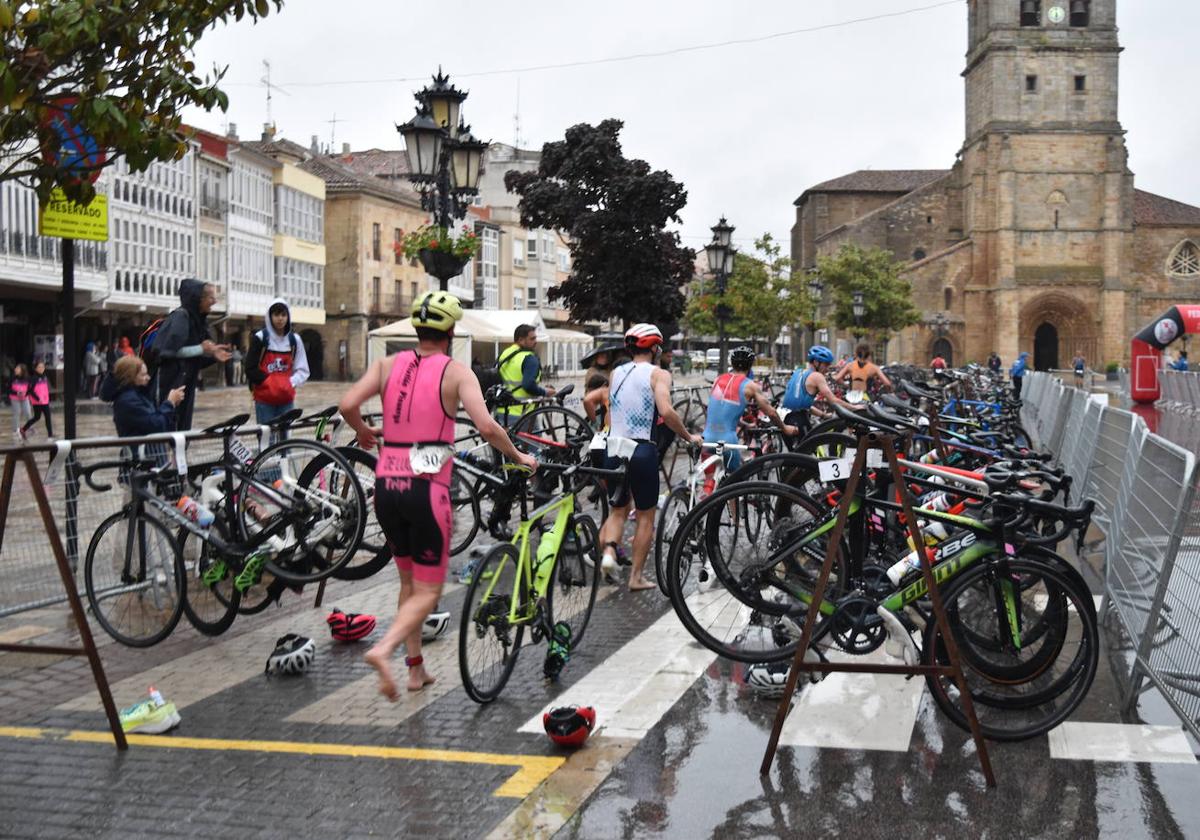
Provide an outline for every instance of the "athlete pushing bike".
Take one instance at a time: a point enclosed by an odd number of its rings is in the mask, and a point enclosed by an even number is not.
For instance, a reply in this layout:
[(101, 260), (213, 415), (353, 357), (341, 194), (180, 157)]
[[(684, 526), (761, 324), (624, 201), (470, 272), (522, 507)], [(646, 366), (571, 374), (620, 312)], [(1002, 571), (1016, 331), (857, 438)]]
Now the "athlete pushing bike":
[[(463, 314), (459, 299), (445, 292), (429, 292), (414, 303), (410, 317), (418, 338), (418, 347), (374, 362), (338, 405), (343, 418), (357, 433), (358, 444), (367, 451), (381, 447), (376, 469), (375, 512), (392, 551), (401, 579), (397, 617), (385, 635), (363, 658), (378, 672), (381, 693), (394, 702), (399, 696), (389, 660), (402, 641), (406, 646), (407, 690), (417, 692), (435, 680), (424, 668), (421, 652), (421, 627), (440, 599), (448, 565), (453, 513), (449, 497), (456, 412), (461, 404), (483, 438), (511, 460), (533, 472), (538, 464), (531, 456), (518, 452), (501, 426), (489, 414), (476, 374), (449, 356), (454, 326)], [(370, 427), (362, 420), (361, 404), (379, 394), (383, 407), (382, 429)]]

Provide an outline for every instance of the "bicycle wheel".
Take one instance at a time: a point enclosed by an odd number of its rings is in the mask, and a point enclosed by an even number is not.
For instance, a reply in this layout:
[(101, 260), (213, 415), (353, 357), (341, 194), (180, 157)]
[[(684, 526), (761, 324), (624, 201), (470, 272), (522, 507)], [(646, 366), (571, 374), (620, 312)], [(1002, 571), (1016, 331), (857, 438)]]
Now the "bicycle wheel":
[[(703, 645), (727, 658), (747, 663), (781, 661), (793, 655), (799, 640), (799, 625), (803, 622), (827, 548), (828, 528), (822, 521), (828, 512), (792, 487), (764, 482), (748, 482), (724, 488), (698, 504), (680, 525), (672, 542), (665, 570), (672, 605), (689, 632)], [(848, 582), (848, 547), (844, 539), (826, 588), (824, 601), (834, 604), (845, 592)], [(760, 509), (764, 527), (753, 533), (745, 528), (746, 507)], [(820, 613), (813, 639), (818, 639), (827, 631), (830, 615)], [(768, 643), (764, 644), (764, 634), (751, 628), (766, 628)]]
[(529, 435), (556, 446), (568, 449), (577, 461), (593, 436), (593, 432), (585, 417), (569, 409), (554, 404), (537, 408), (521, 416), (512, 429), (513, 436)]
[(450, 499), (452, 510), (452, 529), (450, 555), (454, 556), (462, 552), (471, 544), (478, 532), (480, 525), (480, 508), (478, 498), (470, 482), (459, 471), (453, 470), (450, 485)]
[(241, 483), (238, 498), (239, 520), (245, 540), (250, 541), (263, 530), (272, 529), (280, 543), (270, 553), (264, 567), (288, 584), (317, 582), (332, 575), (348, 563), (358, 548), (366, 522), (366, 500), (353, 468), (340, 453), (318, 442), (305, 440), (283, 440), (269, 447), (256, 458)]
[(200, 633), (210, 636), (216, 636), (225, 632), (232, 624), (238, 613), (243, 595), (233, 585), (234, 574), (224, 561), (214, 557), (210, 544), (182, 529), (180, 536), (183, 561), (187, 580), (183, 609), (189, 623)]
[(572, 633), (571, 640), (572, 649), (579, 644), (588, 625), (598, 592), (600, 561), (598, 544), (598, 530), (591, 517), (576, 515), (571, 519), (559, 550), (546, 595), (550, 624), (565, 621), (570, 625)]
[[(692, 434), (699, 434), (703, 431), (706, 421), (706, 406), (697, 399), (688, 398), (677, 401), (673, 406), (686, 429)], [(677, 466), (681, 458), (686, 463), (689, 457), (688, 452), (688, 444), (685, 439), (677, 437), (668, 447), (661, 460), (661, 469), (669, 485), (674, 477)]]
[(509, 619), (516, 594), (518, 602), (523, 602), (525, 583), (519, 579), (519, 561), (516, 547), (507, 543), (494, 546), (482, 560), (472, 575), (460, 621), (459, 646), (459, 665), (464, 687), (469, 697), (477, 703), (486, 704), (496, 699), (509, 679), (516, 662), (525, 628), (523, 623), (513, 624)]
[[(1044, 734), (1067, 718), (1084, 699), (1096, 675), (1100, 642), (1092, 594), (1076, 575), (1035, 559), (1020, 557), (1007, 560), (1007, 574), (997, 574), (997, 564), (977, 564), (952, 581), (943, 591), (949, 622), (960, 651), (964, 676), (985, 738), (1003, 741), (1021, 741)], [(927, 683), (939, 708), (959, 727), (969, 730), (959, 688), (951, 676), (927, 675)], [(932, 620), (925, 629), (924, 648), (928, 664), (949, 664), (943, 636)], [(1020, 579), (1017, 625), (1013, 626), (1008, 611), (999, 609), (1002, 584)], [(1030, 625), (1039, 628), (1031, 644), (1021, 635)], [(1041, 663), (1047, 651), (1054, 653), (1051, 661)], [(991, 640), (987, 646), (978, 644), (980, 636)]]
[(363, 493), (366, 512), (363, 535), (358, 550), (346, 564), (331, 575), (341, 580), (362, 580), (370, 577), (386, 566), (392, 555), (374, 511), (375, 475), (376, 458), (374, 454), (355, 447), (347, 446), (336, 449), (353, 468), (355, 477)]
[(670, 492), (658, 516), (654, 553), (656, 579), (663, 594), (670, 596), (670, 591), (665, 578), (664, 568), (677, 530), (692, 508), (691, 491), (685, 487), (679, 487)]
[(93, 615), (108, 634), (123, 644), (134, 647), (149, 647), (166, 638), (176, 626), (182, 612), (185, 595), (185, 574), (177, 542), (166, 526), (150, 515), (143, 513), (133, 516), (128, 508), (114, 514), (102, 522), (89, 542), (84, 567), (86, 593)]

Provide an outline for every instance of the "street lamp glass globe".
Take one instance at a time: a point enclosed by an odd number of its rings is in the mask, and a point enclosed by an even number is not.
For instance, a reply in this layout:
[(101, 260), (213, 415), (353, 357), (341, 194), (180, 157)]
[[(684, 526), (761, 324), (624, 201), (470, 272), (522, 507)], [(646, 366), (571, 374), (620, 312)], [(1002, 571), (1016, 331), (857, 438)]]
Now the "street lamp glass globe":
[(814, 278), (807, 285), (810, 296), (814, 301), (819, 301), (822, 295), (823, 289), (823, 285), (818, 280)]
[(853, 294), (853, 299), (852, 310), (855, 318), (862, 318), (865, 313), (864, 293), (861, 291), (855, 291)]
[(460, 120), (461, 103), (467, 97), (467, 93), (456, 89), (450, 82), (448, 76), (442, 74), (440, 68), (438, 74), (433, 77), (433, 85), (425, 88), (416, 97), (428, 107), (436, 124), (445, 129), (451, 137), (456, 136)]
[(453, 143), (451, 157), (453, 188), (464, 191), (475, 192), (478, 188), (483, 156), (487, 148), (487, 143), (477, 140), (464, 126)]
[(409, 165), (410, 176), (417, 180), (431, 178), (436, 174), (442, 144), (446, 135), (426, 110), (419, 109), (414, 117), (408, 122), (396, 127), (404, 139)]
[(725, 252), (724, 267), (724, 274), (728, 276), (733, 274), (736, 252), (736, 250), (732, 248), (727, 248)]
[(714, 240), (705, 247), (709, 268), (712, 273), (716, 274), (720, 273), (723, 269), (725, 261), (725, 253), (727, 248)]
[(723, 216), (716, 225), (711, 228), (714, 235), (714, 241), (723, 247), (729, 247), (732, 240), (732, 234), (735, 229), (734, 226), (729, 225)]

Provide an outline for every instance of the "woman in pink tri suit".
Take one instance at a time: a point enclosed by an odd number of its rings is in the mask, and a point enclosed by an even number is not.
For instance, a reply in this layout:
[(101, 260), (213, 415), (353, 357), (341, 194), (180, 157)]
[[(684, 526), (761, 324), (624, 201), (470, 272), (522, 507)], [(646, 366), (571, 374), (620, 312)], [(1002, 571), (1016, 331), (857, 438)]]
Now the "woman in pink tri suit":
[[(463, 316), (459, 300), (446, 292), (429, 292), (414, 303), (411, 320), (418, 336), (418, 347), (374, 362), (338, 405), (343, 418), (357, 431), (359, 444), (368, 451), (379, 447), (374, 502), (376, 516), (389, 542), (402, 581), (396, 619), (386, 634), (363, 658), (380, 674), (380, 692), (393, 701), (399, 697), (389, 661), (401, 642), (406, 645), (407, 689), (414, 692), (435, 681), (424, 667), (421, 652), (421, 625), (438, 603), (448, 568), (451, 525), (450, 485), (456, 413), (460, 403), (482, 436), (505, 456), (533, 471), (537, 467), (534, 458), (517, 451), (501, 426), (489, 414), (475, 373), (449, 356), (454, 324)], [(383, 429), (371, 428), (362, 420), (361, 405), (374, 396), (382, 397)]]

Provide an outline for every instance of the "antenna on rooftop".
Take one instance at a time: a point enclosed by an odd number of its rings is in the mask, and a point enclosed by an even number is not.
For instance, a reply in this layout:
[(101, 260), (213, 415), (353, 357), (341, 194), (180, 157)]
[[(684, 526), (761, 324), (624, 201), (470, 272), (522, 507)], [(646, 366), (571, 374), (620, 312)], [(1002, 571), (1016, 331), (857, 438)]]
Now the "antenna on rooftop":
[(265, 74), (260, 80), (266, 90), (266, 111), (267, 123), (273, 126), (274, 122), (272, 114), (272, 97), (273, 91), (278, 91), (286, 95), (290, 95), (285, 89), (271, 82), (271, 65), (269, 61), (264, 59), (262, 63), (265, 70)]
[(522, 145), (522, 140), (520, 122), (520, 78), (518, 77), (517, 81), (516, 104), (516, 109), (514, 115), (514, 150), (520, 149)]
[(348, 120), (339, 119), (334, 112), (333, 118), (325, 122), (331, 125), (330, 146), (331, 152), (336, 146), (336, 127), (339, 122), (343, 123)]

